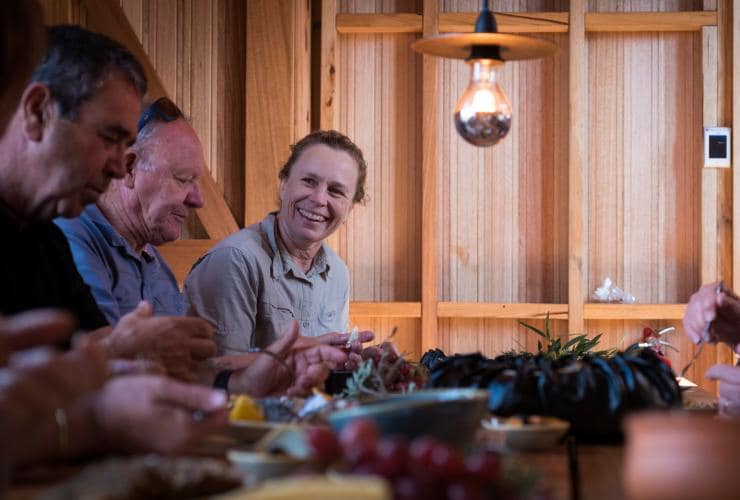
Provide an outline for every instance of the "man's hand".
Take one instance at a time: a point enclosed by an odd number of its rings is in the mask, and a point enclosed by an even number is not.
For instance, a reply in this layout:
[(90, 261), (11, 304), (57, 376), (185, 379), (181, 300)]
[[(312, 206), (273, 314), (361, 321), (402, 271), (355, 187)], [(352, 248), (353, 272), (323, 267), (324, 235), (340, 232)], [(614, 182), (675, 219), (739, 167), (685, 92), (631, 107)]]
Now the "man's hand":
[(35, 441), (38, 432), (45, 422), (53, 418), (57, 409), (68, 407), (75, 404), (103, 385), (107, 378), (107, 366), (105, 354), (90, 341), (82, 341), (76, 349), (64, 354), (58, 354), (49, 349), (43, 348), (29, 349), (15, 353), (8, 360), (8, 366), (0, 370), (0, 412), (4, 426), (3, 433), (9, 455), (16, 460), (31, 460), (44, 455), (41, 444)]
[(349, 355), (344, 367), (345, 369), (355, 369), (362, 359), (363, 344), (374, 339), (374, 332), (366, 330), (364, 331), (359, 331), (356, 339), (348, 345), (351, 337), (351, 333), (330, 332), (316, 337), (299, 336), (294, 345), (294, 349), (302, 349), (314, 346), (320, 344), (329, 345), (345, 351)]
[[(334, 346), (314, 340), (304, 342), (305, 337), (300, 337), (298, 323), (294, 320), (291, 327), (285, 334), (266, 349), (275, 355), (261, 354), (253, 354), (253, 360), (247, 367), (236, 372), (232, 375), (229, 386), (232, 392), (246, 393), (255, 397), (261, 397), (277, 394), (286, 394), (292, 396), (308, 395), (313, 387), (322, 386), (331, 369), (343, 365), (347, 360), (347, 354)], [(281, 359), (283, 363), (278, 362), (275, 357)]]
[(9, 317), (0, 317), (0, 366), (4, 366), (11, 355), (15, 352), (46, 345), (54, 345), (68, 338), (74, 331), (76, 323), (72, 315), (64, 311), (48, 309), (41, 309), (22, 313)]
[(191, 317), (153, 317), (151, 305), (142, 301), (134, 311), (122, 317), (112, 332), (101, 341), (110, 357), (134, 359), (139, 358), (149, 359), (162, 365), (172, 377), (187, 381), (196, 381), (203, 361), (215, 354), (217, 349), (212, 337), (213, 331), (209, 324), (202, 319)]
[(167, 454), (179, 453), (187, 450), (189, 446), (203, 437), (225, 426), (228, 421), (227, 398), (225, 393), (196, 385), (183, 383), (159, 376), (149, 375), (115, 377), (110, 380), (100, 392), (93, 405), (95, 422), (107, 444), (117, 451), (128, 452), (155, 452)]
[(721, 364), (710, 367), (705, 376), (710, 379), (719, 381), (719, 411), (721, 416), (728, 417), (736, 417), (740, 416), (740, 367)]

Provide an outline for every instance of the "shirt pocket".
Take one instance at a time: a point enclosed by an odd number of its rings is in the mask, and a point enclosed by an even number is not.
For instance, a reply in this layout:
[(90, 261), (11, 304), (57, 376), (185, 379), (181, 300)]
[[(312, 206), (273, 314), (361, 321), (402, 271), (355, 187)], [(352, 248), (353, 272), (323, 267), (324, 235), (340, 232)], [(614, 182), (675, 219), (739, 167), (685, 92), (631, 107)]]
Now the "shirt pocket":
[(336, 332), (344, 332), (347, 325), (340, 324), (340, 311), (344, 304), (337, 301), (329, 303), (322, 306), (319, 312), (318, 321), (321, 333)]
[(281, 302), (275, 301), (263, 301), (260, 305), (260, 310), (264, 325), (270, 334), (270, 338), (275, 339), (281, 336), (288, 328), (294, 318), (293, 310), (288, 306)]

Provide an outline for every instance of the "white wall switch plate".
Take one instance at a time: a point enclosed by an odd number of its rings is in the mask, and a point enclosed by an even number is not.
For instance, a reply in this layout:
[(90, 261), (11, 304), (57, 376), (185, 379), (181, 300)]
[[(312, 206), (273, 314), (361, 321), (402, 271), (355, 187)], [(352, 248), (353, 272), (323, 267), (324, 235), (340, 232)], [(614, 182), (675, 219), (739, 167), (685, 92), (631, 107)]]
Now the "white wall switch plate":
[(731, 129), (724, 127), (704, 127), (704, 167), (711, 167), (729, 168), (731, 165)]

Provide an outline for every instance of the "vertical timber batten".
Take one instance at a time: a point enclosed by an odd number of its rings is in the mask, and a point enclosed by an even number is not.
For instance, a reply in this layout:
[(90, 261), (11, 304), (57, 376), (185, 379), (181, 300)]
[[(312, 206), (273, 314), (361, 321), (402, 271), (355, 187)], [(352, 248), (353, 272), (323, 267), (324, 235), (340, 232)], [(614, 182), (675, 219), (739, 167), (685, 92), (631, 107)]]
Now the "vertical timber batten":
[[(423, 107), (422, 116), (422, 209), (421, 220), (422, 224), (421, 293), (421, 353), (436, 346), (438, 342), (437, 335), (438, 322), (437, 313), (437, 173), (437, 160), (436, 149), (438, 119), (437, 115), (438, 89), (437, 72), (438, 58), (423, 54), (422, 82)], [(438, 34), (438, 24), (439, 8), (437, 0), (423, 0), (423, 37)]]
[[(339, 130), (339, 95), (337, 91), (339, 55), (338, 33), (336, 29), (336, 19), (339, 0), (322, 0), (321, 7), (321, 44), (320, 67), (320, 119), (319, 123), (322, 130)], [(339, 247), (339, 232), (336, 231), (326, 239), (326, 243), (336, 251)]]
[(569, 167), (569, 253), (568, 276), (568, 333), (580, 333), (584, 331), (584, 242), (584, 190), (588, 145), (587, 141), (588, 97), (587, 87), (588, 75), (585, 30), (585, 0), (574, 0), (570, 2), (569, 37), (569, 157), (568, 161)]

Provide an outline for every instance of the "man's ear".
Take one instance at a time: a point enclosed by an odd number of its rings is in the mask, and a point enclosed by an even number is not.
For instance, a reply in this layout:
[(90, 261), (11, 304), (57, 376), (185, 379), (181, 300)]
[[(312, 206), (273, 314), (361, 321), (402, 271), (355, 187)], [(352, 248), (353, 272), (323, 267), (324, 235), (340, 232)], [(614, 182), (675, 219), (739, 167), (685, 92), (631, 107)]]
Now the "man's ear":
[(127, 172), (123, 180), (124, 185), (129, 189), (133, 189), (134, 185), (135, 175), (136, 170), (135, 167), (137, 162), (139, 158), (137, 154), (131, 146), (125, 152), (123, 161)]
[(54, 112), (54, 106), (49, 88), (46, 85), (36, 82), (31, 84), (25, 89), (21, 98), (20, 109), (23, 130), (28, 139), (39, 143), (43, 138), (43, 134), (51, 122)]

